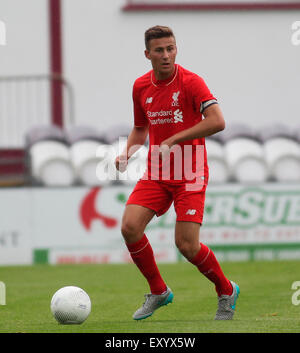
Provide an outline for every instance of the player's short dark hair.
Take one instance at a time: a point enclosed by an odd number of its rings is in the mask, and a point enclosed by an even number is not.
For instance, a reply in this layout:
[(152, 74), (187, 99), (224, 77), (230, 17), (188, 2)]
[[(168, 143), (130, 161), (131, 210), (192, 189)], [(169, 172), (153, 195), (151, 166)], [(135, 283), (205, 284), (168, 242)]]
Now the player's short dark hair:
[(155, 26), (150, 28), (146, 30), (145, 35), (145, 45), (147, 50), (149, 50), (149, 44), (150, 40), (160, 38), (169, 37), (173, 37), (175, 38), (174, 34), (171, 28), (164, 26), (157, 25)]

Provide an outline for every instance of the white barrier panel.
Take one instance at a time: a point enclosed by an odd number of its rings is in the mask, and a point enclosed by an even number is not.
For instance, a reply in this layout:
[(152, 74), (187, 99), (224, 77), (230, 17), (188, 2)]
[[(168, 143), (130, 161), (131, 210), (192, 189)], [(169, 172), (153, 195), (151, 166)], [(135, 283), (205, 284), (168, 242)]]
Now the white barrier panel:
[(31, 194), (28, 189), (0, 189), (0, 213), (1, 217), (0, 234), (0, 265), (4, 264), (6, 265), (31, 264), (33, 260), (32, 258), (33, 246), (32, 236), (33, 232), (31, 220), (32, 220), (32, 210), (33, 202), (32, 204)]
[[(40, 188), (9, 189), (0, 190), (0, 212), (4, 215), (0, 227), (0, 264), (59, 263), (106, 263), (117, 262), (122, 263), (131, 261), (120, 231), (122, 216), (126, 201), (133, 187), (123, 186), (104, 187)], [(219, 260), (225, 261), (292, 258), (300, 259), (300, 186), (267, 183), (250, 187), (234, 184), (211, 186), (207, 189), (204, 220), (201, 230), (201, 241), (212, 248)], [(172, 205), (168, 212), (159, 218), (155, 216), (145, 231), (159, 262), (174, 262), (181, 259), (174, 244), (174, 231), (176, 216)]]

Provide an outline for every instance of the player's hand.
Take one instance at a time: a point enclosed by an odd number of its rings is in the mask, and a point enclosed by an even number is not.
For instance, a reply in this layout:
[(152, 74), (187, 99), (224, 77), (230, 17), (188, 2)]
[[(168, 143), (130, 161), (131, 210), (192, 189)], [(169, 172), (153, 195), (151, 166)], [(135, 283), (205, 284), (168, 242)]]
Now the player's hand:
[(165, 144), (161, 144), (159, 148), (159, 158), (163, 160), (169, 156), (170, 152), (170, 148), (169, 146)]
[(128, 163), (127, 157), (124, 155), (120, 155), (116, 157), (115, 161), (115, 165), (117, 170), (122, 173), (126, 170)]
[(159, 151), (160, 158), (163, 159), (169, 156), (170, 152), (170, 151), (172, 147), (175, 143), (171, 136), (170, 138), (169, 138), (165, 140), (160, 144)]

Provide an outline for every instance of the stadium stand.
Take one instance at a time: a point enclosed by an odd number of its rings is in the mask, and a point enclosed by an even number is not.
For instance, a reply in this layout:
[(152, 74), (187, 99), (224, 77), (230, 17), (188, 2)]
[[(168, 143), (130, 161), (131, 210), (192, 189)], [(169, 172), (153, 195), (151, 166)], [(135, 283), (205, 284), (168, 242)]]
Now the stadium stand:
[[(101, 169), (100, 163), (106, 163), (105, 160), (110, 162), (109, 148), (104, 134), (99, 132), (97, 129), (86, 126), (73, 126), (66, 131), (67, 139), (70, 146), (70, 154), (71, 162), (75, 171), (77, 179), (80, 184), (91, 186), (102, 185), (107, 185), (111, 183), (108, 172), (110, 170)], [(105, 166), (109, 169), (109, 165)]]
[(244, 183), (259, 183), (267, 181), (269, 174), (267, 165), (264, 158), (264, 153), (262, 143), (256, 131), (246, 124), (232, 123), (227, 126), (225, 130), (220, 133), (220, 138), (224, 141), (225, 159), (230, 171), (230, 178), (234, 181)]
[(132, 127), (126, 124), (117, 124), (112, 127), (107, 129), (105, 132), (105, 138), (107, 143), (112, 145), (114, 143), (121, 137), (127, 138), (129, 135), (132, 129)]
[(224, 183), (228, 181), (230, 177), (229, 169), (225, 159), (224, 144), (220, 134), (217, 134), (206, 138), (206, 142), (207, 156), (209, 167), (209, 179), (211, 183)]
[[(75, 125), (63, 129), (55, 125), (45, 125), (32, 126), (25, 134), (25, 148), (9, 148), (0, 150), (0, 186), (34, 185), (45, 186), (66, 186), (79, 185), (94, 186), (114, 184), (134, 185), (143, 175), (146, 168), (148, 149), (148, 141), (130, 158), (126, 173), (120, 173), (115, 170), (114, 162), (117, 155), (124, 149), (131, 127), (127, 125), (120, 124), (106, 130), (100, 131), (91, 126)], [(220, 184), (228, 182), (249, 183), (253, 184), (270, 181), (277, 182), (300, 182), (300, 129), (289, 127), (283, 124), (270, 124), (258, 130), (254, 129), (247, 125), (238, 123), (231, 123), (221, 132), (206, 138), (207, 155), (210, 171), (210, 184)]]
[(74, 184), (75, 180), (75, 173), (71, 161), (69, 148), (65, 134), (60, 128), (53, 125), (47, 125), (43, 126), (37, 126), (30, 129), (26, 135), (26, 148), (29, 158), (30, 169), (33, 183), (48, 186), (69, 186)]
[(276, 181), (281, 182), (300, 182), (300, 148), (299, 141), (297, 138), (297, 131), (290, 128), (283, 124), (269, 124), (260, 130), (260, 136), (263, 142), (264, 156), (270, 172), (271, 178)]
[(50, 98), (51, 86), (54, 81), (63, 87), (64, 105), (64, 123), (69, 124), (74, 124), (73, 93), (72, 88), (61, 76), (41, 75), (12, 75), (12, 76), (0, 76), (0, 186), (15, 186), (30, 185), (34, 179), (31, 175), (29, 155), (27, 152), (29, 145), (24, 140), (28, 131), (32, 138), (36, 143), (38, 139), (43, 140), (45, 136), (42, 134), (49, 134), (52, 130), (52, 137), (58, 138), (60, 133), (57, 130), (54, 134), (55, 125), (43, 129), (40, 127), (51, 124), (51, 118), (52, 111), (50, 107)]
[(24, 150), (19, 148), (0, 148), (0, 187), (17, 186), (25, 185), (28, 181), (28, 175), (26, 154)]

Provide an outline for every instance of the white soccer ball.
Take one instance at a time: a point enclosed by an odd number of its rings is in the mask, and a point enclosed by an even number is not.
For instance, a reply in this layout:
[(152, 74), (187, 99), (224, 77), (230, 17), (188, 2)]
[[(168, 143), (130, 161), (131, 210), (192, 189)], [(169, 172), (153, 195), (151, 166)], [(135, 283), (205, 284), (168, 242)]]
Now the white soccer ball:
[(53, 296), (51, 302), (50, 308), (53, 315), (56, 320), (61, 324), (80, 324), (84, 322), (90, 314), (91, 308), (91, 301), (87, 293), (82, 289), (78, 287), (74, 286), (67, 286), (58, 290)]

